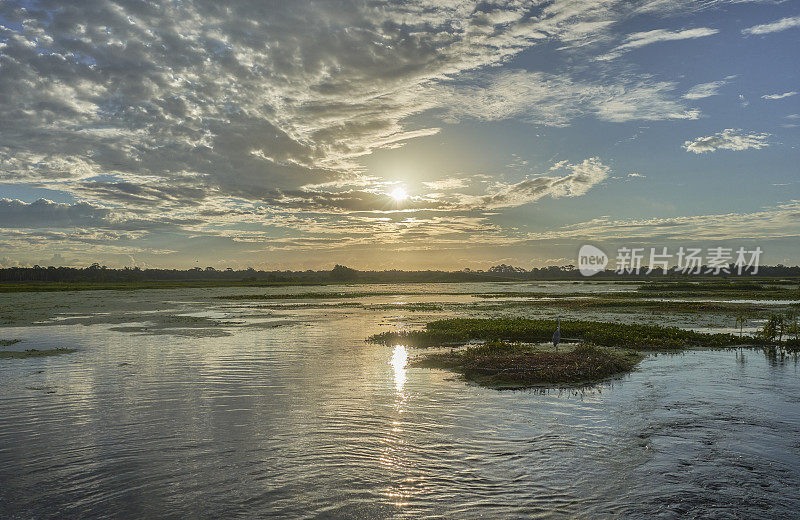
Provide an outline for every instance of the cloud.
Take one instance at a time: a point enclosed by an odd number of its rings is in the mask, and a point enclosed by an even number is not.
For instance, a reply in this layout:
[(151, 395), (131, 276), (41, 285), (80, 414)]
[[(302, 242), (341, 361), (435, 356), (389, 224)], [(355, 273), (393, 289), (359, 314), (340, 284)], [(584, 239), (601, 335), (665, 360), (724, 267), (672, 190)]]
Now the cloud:
[[(101, 202), (145, 205), (149, 201), (161, 207), (192, 206), (210, 194), (257, 201), (269, 198), (275, 189), (290, 190), (303, 186), (347, 183), (368, 173), (358, 159), (379, 149), (403, 146), (406, 142), (435, 134), (439, 128), (414, 124), (417, 115), (430, 111), (459, 114), (461, 97), (448, 95), (453, 79), (478, 71), (487, 72), (533, 46), (562, 42), (586, 44), (605, 38), (616, 20), (636, 14), (621, 3), (606, 0), (556, 1), (538, 5), (503, 0), (452, 2), (415, 1), (403, 3), (344, 0), (333, 2), (238, 2), (222, 9), (214, 2), (142, 3), (117, 0), (86, 0), (80, 3), (0, 2), (0, 70), (0, 166), (6, 181), (41, 183)], [(617, 83), (614, 75), (596, 84), (554, 75), (531, 76), (539, 93), (518, 92), (525, 100), (536, 99), (540, 107), (531, 109), (528, 120), (567, 124), (559, 112), (611, 120), (692, 118), (698, 115), (675, 101), (672, 84), (627, 78)], [(583, 95), (547, 98), (546, 89), (563, 84), (572, 95), (589, 87), (593, 99), (583, 102)], [(157, 186), (179, 185), (182, 193), (169, 193)], [(646, 37), (637, 36), (624, 45), (643, 45)], [(698, 30), (681, 31), (682, 37), (691, 37)]]
[(690, 100), (701, 99), (717, 95), (719, 94), (718, 90), (728, 82), (724, 80), (698, 84), (690, 88), (683, 97)]
[[(485, 194), (474, 195), (451, 191), (466, 186), (462, 179), (450, 178), (423, 184), (432, 189), (449, 191), (446, 193), (434, 193), (410, 196), (398, 202), (389, 193), (389, 189), (358, 189), (333, 192), (319, 189), (277, 190), (264, 200), (266, 204), (287, 214), (326, 215), (349, 215), (370, 213), (384, 215), (402, 213), (427, 214), (438, 213), (461, 214), (468, 212), (478, 212), (518, 206), (533, 202), (545, 197), (558, 198), (584, 196), (591, 188), (606, 179), (611, 169), (595, 157), (573, 165), (567, 161), (559, 161), (549, 172), (565, 171), (564, 176), (551, 173), (535, 176), (514, 184), (494, 183)], [(239, 210), (215, 210), (209, 213), (201, 211), (203, 215), (218, 215), (233, 214), (241, 221), (246, 220), (248, 215), (259, 215), (256, 220), (263, 222), (266, 217), (260, 208)], [(343, 228), (351, 232), (348, 224)], [(269, 224), (276, 224), (274, 219)]]
[[(122, 232), (138, 232), (140, 237), (142, 232), (157, 231), (172, 231), (202, 223), (202, 221), (192, 218), (155, 217), (143, 219), (129, 212), (122, 212), (85, 202), (67, 203), (59, 203), (42, 198), (30, 203), (15, 199), (1, 198), (0, 203), (0, 229), (58, 229), (81, 228), (89, 232), (93, 230), (114, 230)], [(107, 231), (105, 236), (111, 236)]]
[(388, 194), (380, 192), (363, 190), (349, 190), (337, 192), (331, 192), (319, 190), (284, 190), (264, 199), (269, 205), (290, 210), (294, 212), (325, 212), (329, 211), (342, 212), (387, 212), (417, 210), (437, 210), (454, 209), (454, 205), (441, 201), (424, 197), (409, 197), (402, 201), (397, 201)]
[(770, 146), (766, 139), (772, 134), (764, 133), (750, 133), (740, 134), (741, 130), (733, 129), (726, 129), (711, 136), (703, 137), (685, 141), (683, 148), (688, 151), (697, 154), (719, 150), (723, 150), (740, 151), (750, 149), (760, 149)]
[[(568, 163), (519, 182), (469, 184), (442, 168), (444, 178), (422, 184), (435, 193), (415, 194), (400, 204), (386, 195), (386, 181), (371, 171), (364, 156), (436, 135), (444, 125), (464, 119), (491, 121), (510, 119), (560, 128), (584, 117), (613, 122), (696, 119), (701, 115), (675, 83), (644, 75), (614, 63), (593, 63), (587, 56), (614, 45), (613, 31), (646, 8), (649, 16), (682, 14), (721, 3), (704, 0), (682, 2), (609, 0), (522, 2), (514, 0), (269, 2), (245, 0), (224, 5), (204, 0), (175, 2), (11, 0), (0, 4), (0, 169), (4, 182), (31, 185), (73, 194), (77, 203), (4, 201), (0, 206), (3, 239), (19, 245), (75, 242), (67, 257), (82, 258), (83, 245), (127, 255), (147, 247), (131, 241), (149, 237), (162, 245), (196, 251), (200, 239), (221, 247), (259, 241), (289, 248), (321, 243), (366, 248), (377, 236), (384, 243), (415, 240), (423, 247), (428, 236), (460, 248), (468, 235), (483, 243), (506, 243), (511, 235), (491, 224), (490, 212), (551, 197), (579, 197), (604, 181), (611, 170), (597, 159)], [(674, 31), (660, 30), (628, 35), (615, 51), (624, 52), (659, 41), (699, 38), (716, 30), (704, 28)], [(546, 71), (508, 70), (511, 64), (538, 66), (554, 56)]]
[(791, 92), (787, 92), (780, 94), (776, 94), (762, 95), (761, 98), (767, 100), (777, 100), (782, 99), (796, 95), (797, 95), (797, 91), (789, 91)]
[(440, 99), (426, 97), (431, 86), (460, 73), (496, 65), (546, 39), (571, 38), (578, 24), (594, 22), (610, 13), (605, 0), (590, 0), (577, 9), (569, 2), (555, 2), (543, 8), (502, 1), (453, 3), (411, 2), (404, 4), (350, 0), (323, 3), (242, 1), (222, 10), (214, 2), (136, 3), (122, 1), (89, 0), (76, 4), (43, 4), (27, 9), (15, 2), (0, 3), (0, 69), (0, 144), (0, 165), (8, 178), (23, 182), (98, 180), (99, 176), (186, 178), (227, 195), (257, 200), (271, 189), (326, 183), (363, 174), (358, 158), (381, 148), (402, 146), (405, 141), (435, 134), (438, 128), (418, 128), (408, 118), (441, 105)]
[(572, 173), (562, 176), (540, 176), (525, 180), (505, 187), (494, 193), (481, 198), (481, 206), (488, 209), (520, 206), (540, 199), (547, 196), (554, 198), (569, 197), (575, 197), (584, 195), (592, 188), (607, 178), (610, 171), (609, 167), (605, 165), (597, 158), (589, 158), (578, 164), (562, 163), (562, 167)]
[(655, 43), (688, 39), (695, 39), (716, 34), (720, 31), (716, 29), (703, 27), (676, 31), (660, 29), (629, 34), (621, 44), (607, 53), (596, 58), (602, 61), (606, 61), (614, 59), (629, 51)]
[(783, 31), (791, 28), (800, 27), (800, 16), (793, 17), (786, 17), (771, 23), (757, 25), (746, 28), (741, 31), (743, 35), (760, 35)]
[(540, 233), (532, 233), (528, 235), (528, 240), (562, 240), (569, 239), (592, 240), (619, 240), (622, 236), (627, 243), (641, 239), (658, 244), (660, 240), (679, 240), (685, 243), (687, 237), (691, 237), (692, 241), (746, 240), (793, 239), (800, 236), (800, 202), (792, 201), (787, 203), (747, 213), (734, 213), (697, 215), (656, 218), (615, 220), (605, 216), (563, 227), (557, 230)]
[(173, 184), (152, 185), (123, 181), (114, 182), (108, 181), (87, 181), (76, 184), (74, 191), (85, 197), (114, 202), (123, 204), (127, 206), (139, 206), (150, 207), (164, 204), (182, 207), (199, 205), (208, 195), (206, 190), (200, 187), (184, 186)]
[(453, 177), (448, 177), (434, 181), (421, 183), (426, 187), (435, 190), (451, 190), (468, 187), (468, 183), (466, 179)]
[(104, 225), (111, 214), (111, 210), (82, 202), (74, 204), (56, 203), (43, 198), (29, 204), (15, 199), (1, 198), (0, 203), (0, 227), (4, 228), (75, 227), (95, 227)]
[(575, 80), (561, 75), (517, 70), (490, 74), (480, 74), (469, 77), (457, 83), (443, 85), (438, 96), (446, 100), (447, 111), (444, 118), (448, 122), (456, 122), (466, 117), (487, 121), (518, 118), (531, 123), (558, 127), (567, 125), (578, 117), (593, 116), (604, 121), (619, 122), (642, 120), (695, 119), (700, 116), (700, 111), (688, 107), (674, 95), (676, 84), (669, 82), (658, 82), (639, 77), (619, 76), (603, 81), (588, 82)]

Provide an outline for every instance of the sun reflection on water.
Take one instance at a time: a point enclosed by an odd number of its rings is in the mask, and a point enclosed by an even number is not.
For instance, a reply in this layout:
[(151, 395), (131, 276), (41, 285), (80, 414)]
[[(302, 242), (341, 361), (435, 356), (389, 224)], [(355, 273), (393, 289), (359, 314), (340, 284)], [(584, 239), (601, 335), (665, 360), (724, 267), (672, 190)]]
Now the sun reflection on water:
[(394, 374), (395, 390), (401, 395), (398, 397), (404, 398), (403, 390), (407, 379), (407, 373), (408, 352), (406, 346), (402, 345), (397, 345), (394, 349), (392, 357), (389, 363), (393, 368)]
[(379, 461), (386, 468), (392, 472), (395, 482), (385, 489), (385, 495), (389, 502), (399, 508), (408, 506), (413, 496), (420, 492), (419, 487), (423, 476), (408, 474), (414, 470), (410, 465), (406, 445), (404, 422), (402, 416), (406, 402), (409, 397), (405, 390), (407, 379), (408, 351), (406, 345), (396, 345), (388, 364), (392, 367), (395, 392), (395, 408), (397, 416), (391, 423), (387, 432), (382, 441), (384, 445)]

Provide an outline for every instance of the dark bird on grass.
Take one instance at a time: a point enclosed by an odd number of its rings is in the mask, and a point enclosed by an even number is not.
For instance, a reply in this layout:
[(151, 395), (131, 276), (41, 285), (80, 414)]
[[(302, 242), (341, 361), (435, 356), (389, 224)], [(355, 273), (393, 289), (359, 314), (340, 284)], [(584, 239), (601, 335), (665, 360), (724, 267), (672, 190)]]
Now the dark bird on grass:
[(554, 333), (552, 338), (554, 347), (557, 351), (561, 339), (560, 322), (560, 317), (558, 317), (558, 324), (557, 328)]

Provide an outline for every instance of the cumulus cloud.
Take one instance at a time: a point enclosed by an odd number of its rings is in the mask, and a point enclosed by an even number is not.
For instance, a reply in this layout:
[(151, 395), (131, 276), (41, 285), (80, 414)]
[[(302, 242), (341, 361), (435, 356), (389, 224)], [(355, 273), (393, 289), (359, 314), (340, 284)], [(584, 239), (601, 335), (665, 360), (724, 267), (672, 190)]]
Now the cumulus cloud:
[(742, 34), (749, 35), (760, 35), (783, 31), (792, 28), (800, 27), (800, 16), (793, 17), (786, 17), (776, 21), (764, 24), (757, 25), (746, 28), (742, 30)]
[(741, 151), (749, 149), (761, 149), (769, 146), (767, 139), (772, 134), (764, 133), (741, 133), (741, 130), (733, 129), (726, 129), (713, 135), (685, 141), (682, 147), (688, 151), (697, 154), (719, 150)]
[(787, 92), (778, 94), (774, 94), (762, 95), (761, 98), (767, 100), (777, 100), (782, 99), (796, 95), (797, 95), (797, 91), (789, 91), (791, 92)]
[[(275, 190), (360, 179), (366, 170), (357, 159), (378, 149), (402, 146), (406, 141), (438, 133), (438, 128), (414, 126), (412, 117), (432, 109), (459, 113), (459, 98), (446, 95), (451, 78), (498, 65), (542, 41), (583, 42), (604, 37), (614, 19), (634, 13), (625, 3), (598, 0), (576, 3), (562, 0), (539, 5), (505, 1), (415, 2), (241, 2), (221, 7), (216, 2), (144, 3), (121, 0), (88, 0), (79, 3), (41, 2), (0, 2), (0, 70), (0, 166), (7, 181), (51, 183), (52, 187), (89, 194), (99, 201), (190, 205), (212, 194), (260, 200)], [(628, 79), (619, 84), (612, 81), (595, 85), (564, 79), (574, 94), (587, 86), (595, 91), (594, 100), (574, 109), (567, 97), (551, 99), (537, 94), (542, 113), (530, 113), (530, 121), (565, 121), (552, 115), (566, 108), (566, 113), (595, 115), (605, 120), (658, 119), (692, 116), (671, 98), (671, 85)], [(631, 36), (625, 46), (632, 47), (675, 36)], [(185, 186), (181, 194), (152, 191), (154, 182)], [(532, 77), (541, 92), (560, 80), (549, 76)], [(680, 37), (696, 37), (696, 30), (680, 31)], [(108, 174), (121, 180), (117, 186), (108, 185)], [(148, 178), (140, 192), (133, 193), (143, 177)]]
[(622, 44), (613, 49), (609, 52), (597, 58), (598, 60), (605, 61), (614, 59), (629, 51), (645, 46), (660, 42), (690, 39), (695, 39), (716, 34), (720, 31), (716, 29), (703, 27), (676, 31), (660, 29), (629, 34), (625, 39)]
[(440, 104), (435, 98), (426, 98), (427, 87), (453, 75), (502, 62), (542, 39), (567, 37), (576, 23), (602, 17), (609, 11), (602, 0), (587, 1), (578, 12), (569, 2), (556, 2), (542, 9), (504, 1), (451, 3), (415, 2), (408, 3), (343, 1), (326, 3), (244, 1), (222, 8), (215, 2), (149, 3), (97, 0), (68, 4), (44, 1), (32, 3), (8, 2), (1, 3), (0, 54), (0, 130), (0, 163), (11, 180), (87, 179), (111, 173), (120, 177), (142, 175), (203, 181), (203, 185), (226, 194), (257, 199), (270, 189), (329, 182), (362, 173), (356, 159), (378, 148), (400, 146), (405, 141), (437, 132), (437, 128), (413, 128), (406, 119)]

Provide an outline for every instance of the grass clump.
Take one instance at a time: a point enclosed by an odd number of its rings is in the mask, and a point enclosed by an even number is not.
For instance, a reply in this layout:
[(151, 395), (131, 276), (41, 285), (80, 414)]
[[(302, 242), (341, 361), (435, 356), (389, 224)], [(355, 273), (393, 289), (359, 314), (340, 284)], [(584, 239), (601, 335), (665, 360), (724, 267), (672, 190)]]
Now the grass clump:
[(52, 356), (76, 352), (76, 349), (64, 348), (56, 348), (54, 349), (49, 349), (41, 350), (33, 349), (22, 351), (0, 351), (0, 359), (24, 359), (31, 358)]
[[(429, 322), (423, 330), (387, 332), (371, 336), (367, 341), (386, 344), (403, 344), (413, 347), (429, 347), (464, 344), (474, 340), (484, 341), (545, 342), (550, 340), (556, 327), (556, 321), (519, 318), (482, 319), (476, 318), (454, 318)], [(574, 320), (563, 320), (561, 324), (561, 338), (581, 341), (601, 346), (647, 350), (678, 349), (689, 347), (721, 347), (739, 344), (754, 344), (760, 341), (751, 337), (740, 337), (730, 334), (708, 334), (672, 327), (668, 327)]]
[(8, 340), (0, 340), (0, 347), (3, 347), (13, 345), (20, 342), (22, 340), (16, 339), (12, 339)]
[(499, 341), (455, 351), (428, 354), (413, 361), (412, 366), (450, 370), (459, 374), (466, 380), (485, 386), (494, 388), (517, 389), (540, 386), (577, 385), (590, 384), (632, 370), (643, 357), (635, 351), (611, 349), (589, 344), (581, 344), (571, 350), (545, 351), (529, 346)]

